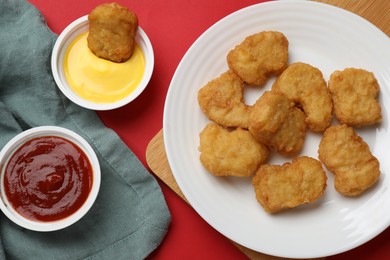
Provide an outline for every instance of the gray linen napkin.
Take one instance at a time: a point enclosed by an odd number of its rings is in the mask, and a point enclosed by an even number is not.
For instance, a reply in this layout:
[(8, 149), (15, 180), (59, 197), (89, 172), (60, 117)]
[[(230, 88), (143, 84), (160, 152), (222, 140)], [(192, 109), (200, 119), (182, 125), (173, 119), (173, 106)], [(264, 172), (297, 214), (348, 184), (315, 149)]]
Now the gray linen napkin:
[(143, 259), (159, 245), (167, 231), (170, 220), (170, 214), (160, 189), (156, 181), (146, 170), (136, 157), (113, 131), (104, 126), (94, 111), (84, 109), (72, 103), (60, 93), (52, 77), (50, 67), (50, 58), (53, 45), (57, 37), (47, 26), (39, 11), (25, 0), (0, 0), (0, 149), (17, 133), (32, 127), (44, 125), (53, 125), (65, 127), (78, 133), (86, 139), (94, 149), (100, 161), (102, 173), (102, 180), (100, 192), (94, 206), (78, 223), (59, 231), (43, 233), (26, 230), (14, 224), (6, 218), (4, 214), (0, 213), (0, 259)]

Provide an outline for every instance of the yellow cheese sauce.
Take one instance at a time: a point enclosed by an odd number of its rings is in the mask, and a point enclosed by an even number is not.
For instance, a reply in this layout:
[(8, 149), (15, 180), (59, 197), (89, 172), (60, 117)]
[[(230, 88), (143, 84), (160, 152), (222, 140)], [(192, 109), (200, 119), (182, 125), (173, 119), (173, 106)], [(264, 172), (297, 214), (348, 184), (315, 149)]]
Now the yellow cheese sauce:
[(64, 59), (64, 70), (67, 81), (70, 86), (76, 94), (85, 99), (97, 103), (112, 103), (120, 100), (131, 94), (141, 82), (145, 68), (145, 58), (140, 47), (136, 43), (132, 56), (128, 61), (121, 63), (112, 62), (95, 56), (90, 50), (87, 45), (87, 38), (88, 32), (80, 35), (71, 43), (66, 52)]

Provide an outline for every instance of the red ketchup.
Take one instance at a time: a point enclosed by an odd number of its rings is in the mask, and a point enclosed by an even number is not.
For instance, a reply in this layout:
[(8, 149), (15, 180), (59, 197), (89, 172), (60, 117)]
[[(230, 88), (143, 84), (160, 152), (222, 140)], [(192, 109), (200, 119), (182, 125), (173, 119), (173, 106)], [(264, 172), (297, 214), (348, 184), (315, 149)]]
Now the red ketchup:
[(80, 148), (70, 141), (60, 137), (54, 136), (42, 136), (30, 140), (24, 144), (14, 152), (6, 167), (4, 178), (4, 191), (12, 207), (21, 215), (31, 220), (42, 221), (53, 221), (62, 219), (71, 215), (79, 209), (86, 200), (91, 190), (93, 177), (92, 167), (86, 155)]

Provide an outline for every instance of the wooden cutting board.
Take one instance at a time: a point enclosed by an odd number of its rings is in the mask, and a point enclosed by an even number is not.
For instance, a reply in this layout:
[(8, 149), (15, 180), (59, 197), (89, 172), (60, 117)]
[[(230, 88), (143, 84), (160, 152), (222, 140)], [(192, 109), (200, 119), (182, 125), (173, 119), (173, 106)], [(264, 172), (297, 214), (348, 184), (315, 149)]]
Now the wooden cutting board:
[[(380, 29), (390, 37), (390, 16), (388, 13), (390, 9), (390, 1), (386, 0), (339, 0), (322, 0), (316, 2), (321, 2), (337, 6), (355, 13), (369, 21)], [(163, 137), (163, 132), (161, 129), (149, 143), (146, 152), (146, 160), (149, 167), (155, 174), (184, 200), (188, 203), (185, 197), (176, 182), (170, 168), (165, 151)], [(232, 241), (232, 243), (251, 259), (271, 260), (272, 259), (282, 259), (282, 258), (266, 255), (246, 248)]]

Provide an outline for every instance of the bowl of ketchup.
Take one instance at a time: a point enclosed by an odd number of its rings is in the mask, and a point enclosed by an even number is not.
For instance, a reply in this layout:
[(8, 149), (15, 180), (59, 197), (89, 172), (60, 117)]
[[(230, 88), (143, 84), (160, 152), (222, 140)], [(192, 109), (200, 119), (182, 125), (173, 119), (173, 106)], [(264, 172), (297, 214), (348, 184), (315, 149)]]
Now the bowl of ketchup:
[(0, 186), (1, 190), (0, 208), (9, 219), (20, 226), (35, 231), (53, 231), (65, 228), (75, 223), (87, 213), (94, 203), (99, 192), (101, 177), (99, 162), (92, 148), (86, 140), (74, 132), (61, 127), (51, 126), (42, 126), (29, 129), (17, 135), (8, 142), (0, 152)]

